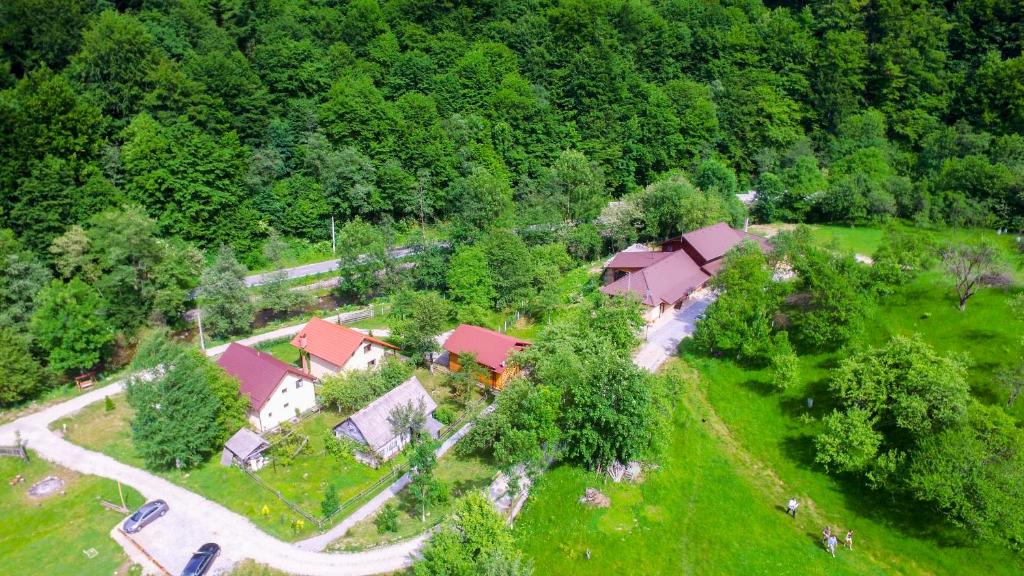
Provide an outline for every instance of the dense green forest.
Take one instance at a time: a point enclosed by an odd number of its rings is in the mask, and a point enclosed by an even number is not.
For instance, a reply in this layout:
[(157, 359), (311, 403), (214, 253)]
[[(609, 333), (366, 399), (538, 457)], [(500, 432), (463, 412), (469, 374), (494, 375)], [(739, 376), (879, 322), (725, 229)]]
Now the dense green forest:
[(1020, 0), (771, 2), (644, 1), (212, 0), (167, 1), (9, 0), (0, 4), (0, 223), (46, 259), (52, 239), (106, 207), (137, 203), (158, 223), (159, 232), (208, 248), (228, 243), (250, 264), (261, 259), (259, 246), (271, 229), (309, 241), (329, 238), (329, 217), (387, 223), (409, 220), (460, 222), (472, 229), (502, 219), (521, 225), (590, 220), (607, 203), (676, 170), (695, 176), (703, 163), (719, 191), (762, 190), (755, 216), (764, 219), (860, 222), (898, 217), (926, 223), (1020, 228), (1024, 222), (1024, 30)]

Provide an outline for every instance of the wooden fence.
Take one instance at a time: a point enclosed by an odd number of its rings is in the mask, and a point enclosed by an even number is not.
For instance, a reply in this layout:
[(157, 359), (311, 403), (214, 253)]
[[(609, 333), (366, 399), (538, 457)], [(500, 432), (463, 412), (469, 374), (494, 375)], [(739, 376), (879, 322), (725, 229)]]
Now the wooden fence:
[(29, 462), (29, 459), (27, 451), (23, 445), (19, 445), (15, 446), (0, 446), (0, 456), (20, 457), (24, 462)]

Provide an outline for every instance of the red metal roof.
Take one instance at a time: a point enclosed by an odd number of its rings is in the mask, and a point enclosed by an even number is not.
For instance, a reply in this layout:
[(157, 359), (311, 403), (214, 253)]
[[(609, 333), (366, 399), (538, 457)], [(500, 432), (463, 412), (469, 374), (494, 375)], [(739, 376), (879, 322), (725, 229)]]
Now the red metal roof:
[(313, 355), (328, 361), (341, 368), (355, 353), (365, 340), (377, 345), (397, 350), (397, 347), (353, 329), (326, 321), (318, 317), (313, 317), (293, 339), (291, 344)]
[(682, 239), (687, 243), (707, 262), (721, 258), (731, 249), (745, 240), (744, 233), (734, 229), (724, 222), (719, 223), (683, 234)]
[(621, 295), (627, 293), (635, 293), (645, 305), (654, 306), (664, 303), (672, 304), (686, 297), (692, 292), (702, 287), (712, 275), (705, 272), (686, 251), (667, 252), (667, 256), (651, 266), (624, 276), (600, 289), (603, 293), (611, 295)]
[(458, 326), (444, 343), (444, 349), (453, 354), (457, 355), (467, 353), (474, 354), (478, 363), (489, 368), (497, 373), (503, 372), (506, 362), (512, 353), (517, 352), (530, 345), (530, 342), (520, 340), (504, 334), (473, 325), (462, 324)]
[(605, 267), (607, 268), (645, 268), (656, 263), (671, 254), (670, 252), (653, 251), (643, 252), (632, 252), (625, 251), (615, 254)]
[(237, 343), (231, 343), (217, 361), (218, 365), (240, 381), (240, 392), (248, 397), (253, 409), (260, 410), (276, 389), (286, 374), (291, 373), (302, 378), (312, 381), (314, 377), (297, 367), (286, 364), (271, 355)]

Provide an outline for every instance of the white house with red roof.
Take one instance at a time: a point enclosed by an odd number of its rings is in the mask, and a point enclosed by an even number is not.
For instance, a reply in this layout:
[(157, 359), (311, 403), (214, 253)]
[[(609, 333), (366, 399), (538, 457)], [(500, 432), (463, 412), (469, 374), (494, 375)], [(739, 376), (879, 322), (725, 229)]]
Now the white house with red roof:
[(313, 375), (299, 368), (285, 363), (267, 353), (236, 343), (232, 343), (217, 361), (218, 365), (240, 381), (240, 393), (249, 399), (250, 407), (248, 418), (253, 427), (262, 432), (272, 430), (284, 422), (316, 407), (316, 400)]
[(317, 378), (354, 370), (376, 369), (381, 364), (385, 356), (399, 350), (395, 346), (358, 331), (342, 325), (332, 323), (314, 316), (293, 339), (290, 344), (299, 348), (303, 368)]
[(463, 368), (459, 356), (472, 355), (478, 364), (487, 369), (487, 374), (481, 374), (478, 380), (496, 390), (501, 390), (509, 380), (518, 373), (518, 368), (508, 363), (511, 355), (529, 346), (530, 342), (519, 339), (478, 326), (463, 324), (455, 329), (442, 346), (448, 353), (448, 369), (455, 373)]

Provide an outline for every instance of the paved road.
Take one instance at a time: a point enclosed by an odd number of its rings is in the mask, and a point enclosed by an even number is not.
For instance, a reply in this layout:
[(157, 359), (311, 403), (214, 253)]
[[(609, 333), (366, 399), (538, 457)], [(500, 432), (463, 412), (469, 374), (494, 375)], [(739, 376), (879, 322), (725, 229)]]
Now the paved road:
[[(279, 328), (274, 330), (249, 337), (240, 339), (234, 342), (248, 346), (252, 346), (261, 342), (288, 337), (298, 333), (302, 327), (306, 325), (307, 321)], [(206, 355), (211, 357), (218, 356), (224, 352), (231, 342), (212, 347), (206, 348)], [(372, 329), (374, 337), (382, 338), (390, 335), (390, 329)], [(337, 323), (338, 316), (334, 315), (323, 319), (333, 323)], [(358, 332), (367, 333), (371, 331), (367, 329), (355, 328)]]
[(647, 340), (634, 357), (634, 361), (638, 366), (654, 373), (668, 358), (676, 353), (680, 342), (684, 339), (692, 335), (698, 318), (715, 299), (714, 295), (709, 292), (695, 297), (680, 309), (659, 319), (654, 325), (649, 328)]
[(148, 472), (121, 463), (109, 457), (69, 443), (48, 430), (49, 424), (107, 396), (121, 391), (124, 385), (116, 383), (20, 419), (0, 427), (0, 444), (13, 444), (16, 430), (38, 456), (76, 471), (121, 481), (133, 487), (148, 499), (161, 498), (169, 502), (170, 512), (134, 537), (170, 573), (180, 573), (192, 551), (205, 542), (218, 542), (224, 550), (214, 569), (222, 570), (247, 557), (288, 573), (315, 576), (359, 576), (396, 571), (410, 565), (413, 555), (426, 539), (425, 535), (389, 546), (363, 552), (329, 554), (305, 550), (267, 535), (245, 518), (196, 494)]
[[(267, 282), (274, 278), (277, 273), (284, 272), (287, 279), (299, 278), (333, 271), (337, 269), (339, 263), (338, 259), (324, 261), (247, 276), (245, 280), (247, 287), (257, 286)], [(388, 259), (400, 259), (414, 254), (418, 251), (419, 247), (400, 247), (388, 250)], [(444, 242), (437, 245), (446, 245)]]

